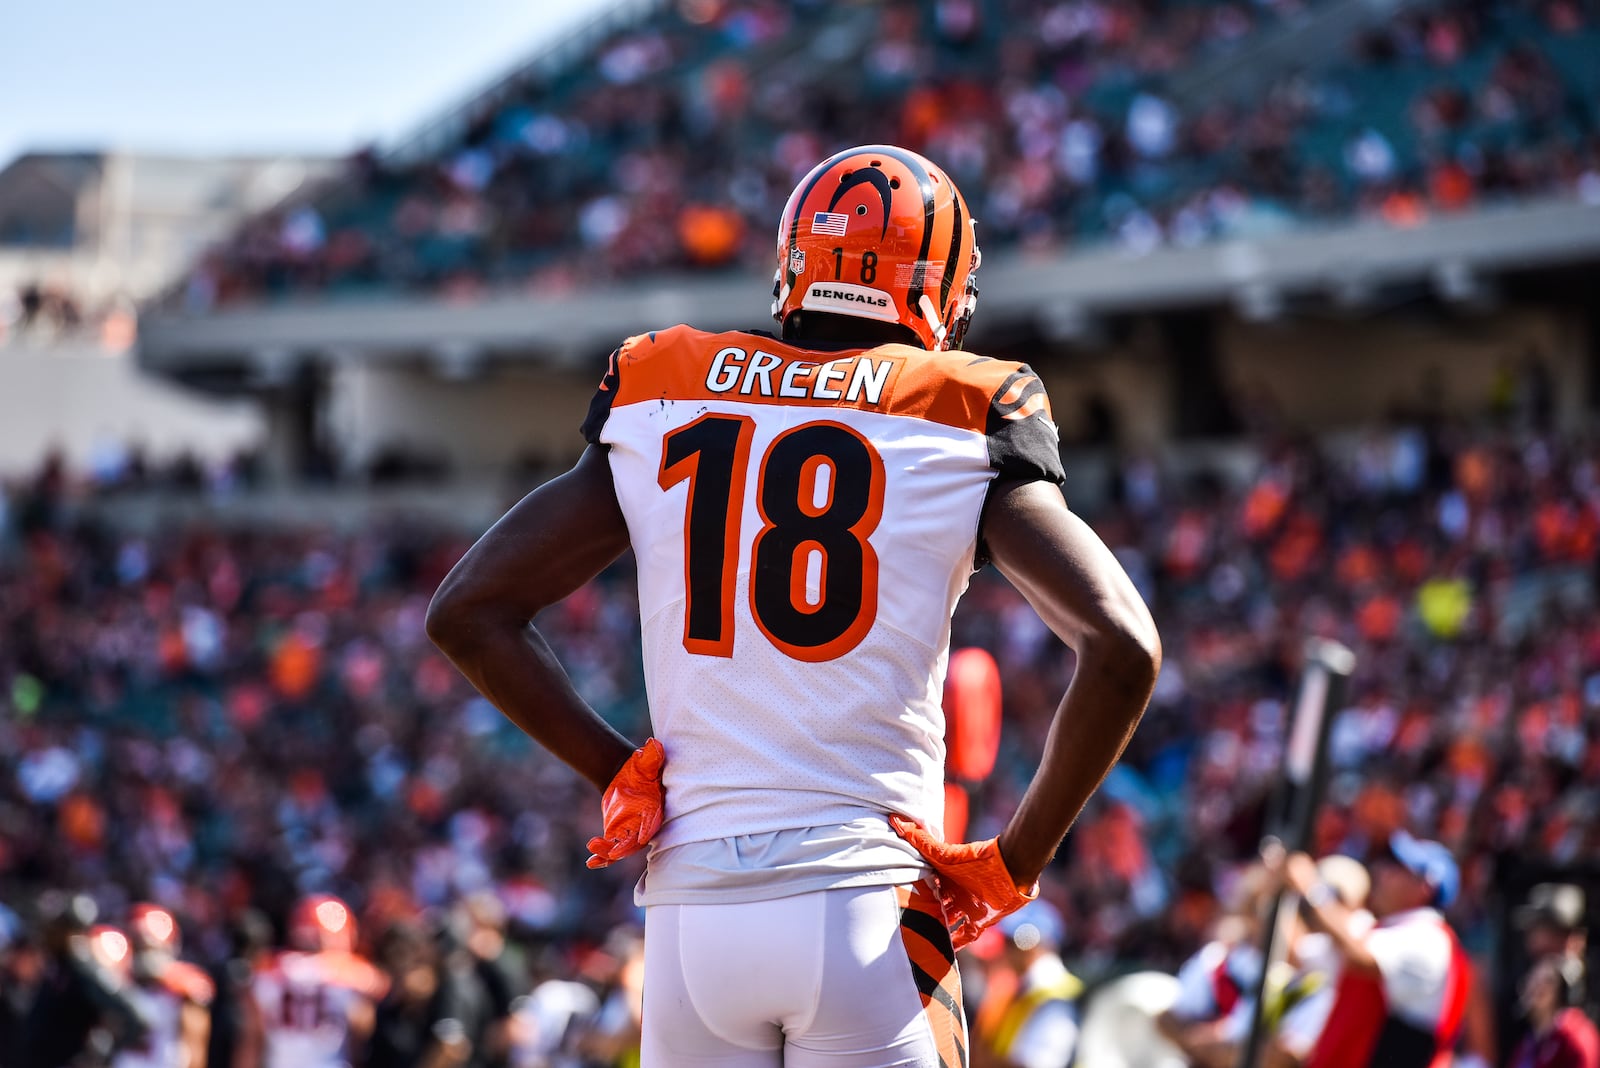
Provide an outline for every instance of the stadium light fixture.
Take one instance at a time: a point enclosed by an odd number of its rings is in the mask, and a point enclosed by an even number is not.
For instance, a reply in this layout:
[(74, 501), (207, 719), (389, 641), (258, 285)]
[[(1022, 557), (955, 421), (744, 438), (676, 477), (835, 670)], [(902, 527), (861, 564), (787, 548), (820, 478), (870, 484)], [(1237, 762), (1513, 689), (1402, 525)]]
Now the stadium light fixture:
[(1282, 318), (1285, 310), (1284, 294), (1277, 288), (1263, 281), (1253, 281), (1240, 286), (1234, 293), (1234, 305), (1241, 318), (1254, 323), (1274, 322)]
[(429, 364), (434, 374), (440, 379), (451, 382), (466, 382), (482, 377), (487, 367), (487, 355), (480, 346), (459, 342), (450, 342), (438, 346), (430, 353)]
[(1431, 271), (1431, 281), (1434, 291), (1440, 299), (1450, 304), (1475, 308), (1491, 307), (1495, 302), (1495, 286), (1467, 261), (1453, 259), (1439, 262)]
[(1068, 300), (1047, 302), (1040, 310), (1036, 318), (1037, 329), (1045, 339), (1054, 343), (1081, 342), (1091, 337), (1096, 331), (1094, 320), (1081, 303)]

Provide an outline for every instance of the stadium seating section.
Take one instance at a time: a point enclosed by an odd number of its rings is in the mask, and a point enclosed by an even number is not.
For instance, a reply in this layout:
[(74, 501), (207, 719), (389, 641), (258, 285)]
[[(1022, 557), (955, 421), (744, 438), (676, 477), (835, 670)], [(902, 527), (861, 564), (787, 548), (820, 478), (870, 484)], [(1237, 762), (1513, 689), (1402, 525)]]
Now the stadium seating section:
[(1249, 100), (1175, 99), (1166, 86), (1188, 64), (1243, 48), (1265, 27), (1305, 16), (1291, 1), (1251, 5), (1240, 0), (1152, 0), (1134, 5), (1081, 0), (973, 0), (865, 5), (839, 0), (677, 0), (604, 37), (560, 65), (536, 67), (483, 98), (444, 145), (421, 156), (361, 154), (340, 181), (256, 220), (206, 259), (185, 290), (191, 310), (246, 300), (423, 292), (468, 299), (490, 288), (551, 290), (660, 272), (768, 265), (772, 225), (791, 186), (811, 163), (842, 145), (890, 140), (921, 150), (950, 170), (972, 199), (985, 247), (1058, 250), (1115, 240), (1137, 251), (1372, 214), (1403, 227), (1431, 214), (1539, 192), (1600, 194), (1600, 21), (1586, 0), (1449, 0), (1398, 15), (1322, 66), (1286, 76)]
[[(0, 534), (0, 683), (9, 706), (0, 734), (0, 893), (16, 902), (30, 886), (84, 886), (114, 903), (123, 893), (180, 901), (204, 945), (230, 910), (248, 899), (280, 915), (301, 887), (336, 889), (365, 915), (435, 906), (484, 887), (499, 891), (527, 935), (581, 939), (631, 916), (634, 863), (592, 873), (581, 864), (599, 812), (592, 790), (529, 744), (428, 645), (421, 626), (428, 598), (467, 540), (423, 523), (373, 523), (353, 531), (224, 529), (207, 522), (170, 522), (138, 534), (78, 522), (80, 495), (55, 470), (14, 489)], [(1463, 860), (1465, 893), (1452, 915), (1473, 946), (1485, 945), (1495, 865), (1573, 864), (1600, 848), (1600, 619), (1589, 602), (1600, 552), (1600, 454), (1590, 442), (1485, 427), (1377, 431), (1336, 455), (1303, 443), (1268, 447), (1255, 481), (1237, 491), (1172, 478), (1138, 458), (1122, 464), (1118, 501), (1091, 518), (1150, 600), (1166, 646), (1166, 667), (1146, 724), (1047, 877), (1047, 895), (1066, 908), (1074, 959), (1172, 964), (1200, 938), (1234, 870), (1254, 853), (1263, 799), (1279, 766), (1300, 635), (1324, 633), (1352, 644), (1361, 665), (1331, 741), (1335, 772), (1316, 847), (1360, 854), (1399, 825), (1447, 841)], [(977, 577), (955, 620), (955, 643), (992, 649), (1008, 681), (999, 769), (976, 793), (983, 807), (1004, 812), (1028, 777), (1071, 662), (1011, 587), (987, 574)], [(584, 694), (634, 738), (647, 732), (633, 576), (620, 565), (553, 610), (543, 629)]]

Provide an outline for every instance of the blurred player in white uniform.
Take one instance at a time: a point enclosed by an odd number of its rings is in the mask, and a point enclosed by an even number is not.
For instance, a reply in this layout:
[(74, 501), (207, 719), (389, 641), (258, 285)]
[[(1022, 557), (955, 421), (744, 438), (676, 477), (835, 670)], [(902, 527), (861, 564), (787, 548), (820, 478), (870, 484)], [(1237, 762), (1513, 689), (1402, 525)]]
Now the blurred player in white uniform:
[[(637, 899), (646, 907), (643, 1066), (965, 1065), (968, 1047), (953, 949), (1026, 902), (1068, 827), (1124, 746), (1153, 688), (1160, 646), (1146, 609), (1115, 558), (1064, 504), (1058, 438), (1043, 385), (1027, 366), (958, 351), (976, 301), (977, 232), (950, 177), (920, 155), (882, 144), (842, 152), (816, 166), (793, 192), (779, 226), (772, 310), (782, 336), (673, 327), (630, 337), (613, 356), (582, 428), (589, 447), (573, 470), (530, 494), (477, 543), (441, 586), (429, 611), (429, 634), (484, 694), (530, 735), (602, 789), (603, 832), (590, 843), (594, 867), (617, 861), (654, 839)], [(1077, 670), (1025, 799), (998, 838), (966, 845), (942, 841), (944, 721), (940, 702), (954, 606), (975, 567), (991, 558), (1077, 654)], [(637, 560), (646, 680), (655, 737), (637, 750), (582, 701), (530, 621), (632, 547)]]
[(119, 1050), (112, 1060), (112, 1068), (205, 1068), (213, 983), (199, 967), (177, 958), (181, 948), (179, 925), (170, 911), (153, 904), (136, 904), (130, 911), (128, 929), (131, 954), (129, 995), (149, 1030), (139, 1042)]
[(298, 903), (291, 918), (289, 935), (292, 948), (279, 953), (255, 978), (253, 993), (261, 1015), (262, 1039), (259, 1063), (264, 1068), (342, 1068), (351, 1062), (352, 1053), (371, 1033), (375, 1004), (386, 991), (387, 980), (375, 966), (356, 953), (356, 923), (347, 905), (336, 897), (315, 894)]

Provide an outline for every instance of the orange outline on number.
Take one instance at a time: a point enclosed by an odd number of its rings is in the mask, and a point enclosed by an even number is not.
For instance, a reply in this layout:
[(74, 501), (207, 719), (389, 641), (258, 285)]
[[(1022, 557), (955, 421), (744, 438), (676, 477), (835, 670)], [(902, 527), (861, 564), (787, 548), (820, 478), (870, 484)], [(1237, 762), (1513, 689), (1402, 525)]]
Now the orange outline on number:
[[(886, 479), (881, 458), (869, 439), (847, 424), (824, 420), (805, 423), (788, 429), (774, 437), (763, 455), (756, 490), (756, 503), (763, 525), (752, 541), (751, 558), (753, 575), (762, 539), (778, 526), (767, 517), (763, 504), (767, 459), (783, 439), (800, 431), (822, 426), (843, 430), (859, 440), (872, 458), (867, 504), (862, 516), (845, 531), (855, 538), (862, 548), (862, 578), (861, 601), (856, 617), (840, 636), (821, 646), (811, 647), (795, 646), (773, 635), (763, 622), (755, 598), (754, 578), (747, 584), (752, 618), (770, 643), (792, 659), (813, 663), (830, 661), (846, 654), (862, 641), (876, 619), (879, 560), (869, 538), (881, 521)], [(791, 561), (791, 603), (797, 611), (807, 614), (816, 612), (826, 599), (826, 587), (817, 606), (794, 600), (796, 559)], [(804, 513), (813, 507), (815, 484), (813, 476), (810, 499), (805, 498), (804, 478), (797, 488), (797, 504)], [(833, 506), (838, 476), (835, 462), (829, 485), (828, 507)], [(823, 550), (822, 574), (827, 572), (827, 555)], [(803, 574), (798, 587), (804, 596)], [(812, 466), (808, 461), (802, 471)]]
[[(724, 413), (709, 413), (664, 435), (657, 483), (665, 492), (687, 479), (690, 484), (687, 490), (683, 523), (684, 590), (685, 596), (683, 646), (691, 653), (728, 658), (733, 654), (735, 635), (734, 605), (736, 592), (745, 486), (755, 421), (749, 416)], [(724, 551), (719, 594), (720, 638), (715, 641), (690, 637), (689, 630), (693, 614), (693, 587), (691, 579), (692, 520), (701, 449), (670, 465), (666, 465), (667, 439), (708, 420), (740, 422), (729, 480), (729, 491), (724, 514)]]

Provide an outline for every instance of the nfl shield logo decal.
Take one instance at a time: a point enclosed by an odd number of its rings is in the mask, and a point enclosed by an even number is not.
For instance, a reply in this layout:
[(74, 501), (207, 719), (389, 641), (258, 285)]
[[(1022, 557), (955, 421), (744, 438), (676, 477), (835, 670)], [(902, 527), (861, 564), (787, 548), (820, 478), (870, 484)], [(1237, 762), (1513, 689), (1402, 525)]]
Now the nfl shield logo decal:
[(789, 258), (788, 269), (791, 274), (798, 275), (804, 273), (806, 256), (804, 250), (800, 249), (794, 249), (790, 251)]

